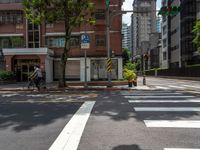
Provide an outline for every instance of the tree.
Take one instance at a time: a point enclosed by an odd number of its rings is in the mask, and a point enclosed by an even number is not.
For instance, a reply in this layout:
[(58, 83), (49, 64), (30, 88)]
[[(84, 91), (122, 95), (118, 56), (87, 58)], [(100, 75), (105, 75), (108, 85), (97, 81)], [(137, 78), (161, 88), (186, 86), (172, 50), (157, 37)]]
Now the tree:
[(123, 61), (123, 65), (124, 65), (128, 62), (130, 61), (130, 51), (128, 49), (124, 48), (123, 49), (122, 55)]
[(193, 43), (197, 45), (197, 49), (200, 54), (200, 20), (197, 20), (194, 26), (192, 31), (195, 35), (195, 38), (193, 39)]
[(24, 9), (26, 16), (26, 18), (32, 22), (34, 24), (40, 24), (45, 21), (51, 23), (62, 21), (64, 22), (65, 30), (65, 37), (64, 52), (62, 53), (61, 60), (61, 77), (59, 81), (59, 86), (62, 87), (66, 86), (65, 81), (65, 69), (69, 51), (70, 49), (70, 43), (71, 33), (73, 29), (74, 28), (79, 26), (84, 23), (89, 23), (93, 25), (95, 24), (94, 11), (95, 10), (94, 3), (91, 2), (91, 0), (23, 0)]

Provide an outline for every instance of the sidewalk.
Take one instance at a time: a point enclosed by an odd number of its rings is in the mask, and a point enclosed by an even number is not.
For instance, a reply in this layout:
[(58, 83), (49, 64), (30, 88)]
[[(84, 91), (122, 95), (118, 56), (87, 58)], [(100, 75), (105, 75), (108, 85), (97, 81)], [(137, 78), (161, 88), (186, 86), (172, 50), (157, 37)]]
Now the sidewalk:
[[(47, 84), (47, 91), (57, 91), (68, 90), (72, 91), (79, 90), (95, 90), (104, 91), (121, 90), (139, 90), (143, 89), (145, 90), (150, 88), (147, 86), (143, 86), (142, 83), (142, 78), (138, 78), (137, 85), (138, 83), (137, 87), (128, 87), (128, 83), (125, 81), (113, 81), (112, 87), (107, 87), (107, 81), (94, 81), (88, 82), (88, 85), (86, 89), (84, 86), (84, 82), (67, 82), (68, 86), (64, 88), (58, 88), (58, 82), (54, 82), (49, 84)], [(0, 85), (0, 91), (33, 91), (31, 90), (30, 90), (26, 87), (24, 87), (25, 83), (18, 83), (14, 84)]]

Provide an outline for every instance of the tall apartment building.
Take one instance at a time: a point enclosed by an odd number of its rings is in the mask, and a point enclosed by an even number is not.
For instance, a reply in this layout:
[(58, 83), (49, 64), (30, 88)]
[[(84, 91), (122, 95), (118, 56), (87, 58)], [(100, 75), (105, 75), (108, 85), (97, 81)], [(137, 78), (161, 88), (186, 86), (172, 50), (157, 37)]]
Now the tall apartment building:
[(131, 42), (130, 44), (131, 40), (131, 30), (130, 26), (126, 25), (128, 24), (123, 23), (122, 26), (122, 36), (123, 34), (122, 43), (122, 48), (128, 48), (126, 49), (131, 50)]
[(198, 10), (197, 0), (189, 1), (191, 0), (177, 0), (169, 1), (163, 0), (162, 3), (163, 6), (171, 5), (172, 6), (181, 6), (181, 12), (174, 16), (163, 17), (162, 22), (162, 53), (163, 53), (162, 57), (162, 61), (161, 68), (174, 68), (183, 67), (190, 64), (198, 63), (199, 61), (197, 57), (194, 57), (194, 52), (197, 50), (195, 45), (192, 42), (194, 35), (192, 32), (193, 27), (197, 18)]
[(133, 12), (134, 10), (132, 17), (132, 25), (131, 23), (132, 28), (133, 32), (132, 30), (133, 48), (133, 52), (132, 52), (136, 57), (136, 55), (140, 55), (146, 51), (148, 50), (149, 44), (149, 39), (150, 33), (154, 33), (156, 30), (156, 0), (134, 0), (133, 5)]
[(158, 16), (156, 18), (156, 32), (162, 33), (161, 32), (161, 18), (162, 17)]
[[(39, 26), (31, 23), (24, 17), (25, 15), (23, 11), (22, 0), (0, 0), (0, 49), (2, 49), (6, 60), (6, 70), (11, 70), (17, 73), (17, 81), (26, 81), (28, 75), (32, 71), (35, 64), (39, 64), (41, 68), (46, 74), (46, 80), (49, 82), (56, 80), (60, 77), (60, 58), (63, 51), (64, 43), (64, 24), (61, 22), (50, 24), (44, 22)], [(90, 37), (90, 49), (87, 50), (87, 80), (103, 80), (107, 79), (106, 62), (107, 55), (106, 44), (105, 3), (98, 0), (94, 0), (96, 7), (96, 11), (95, 15), (97, 20), (96, 26), (86, 25), (82, 25), (72, 31), (72, 37), (70, 43), (71, 48), (69, 54), (69, 58), (66, 67), (66, 79), (84, 81), (85, 72), (84, 71), (84, 52), (80, 47), (80, 37), (82, 33), (88, 33)], [(113, 79), (122, 79), (122, 53), (121, 36), (122, 16), (118, 15), (112, 19), (112, 27), (110, 33), (110, 37), (112, 56), (112, 61), (113, 65), (112, 74)], [(111, 7), (110, 10), (116, 10), (120, 11), (122, 6), (123, 0), (111, 0), (110, 5), (116, 7)]]

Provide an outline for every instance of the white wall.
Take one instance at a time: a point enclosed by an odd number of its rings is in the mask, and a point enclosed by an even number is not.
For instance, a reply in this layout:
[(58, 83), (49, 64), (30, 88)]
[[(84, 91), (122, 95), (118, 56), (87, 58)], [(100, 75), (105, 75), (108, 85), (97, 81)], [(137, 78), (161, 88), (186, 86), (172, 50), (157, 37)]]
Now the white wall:
[(118, 79), (123, 79), (122, 70), (123, 72), (123, 63), (122, 58), (118, 58)]
[(45, 65), (46, 79), (47, 84), (48, 83), (53, 82), (53, 59), (47, 56), (45, 60)]

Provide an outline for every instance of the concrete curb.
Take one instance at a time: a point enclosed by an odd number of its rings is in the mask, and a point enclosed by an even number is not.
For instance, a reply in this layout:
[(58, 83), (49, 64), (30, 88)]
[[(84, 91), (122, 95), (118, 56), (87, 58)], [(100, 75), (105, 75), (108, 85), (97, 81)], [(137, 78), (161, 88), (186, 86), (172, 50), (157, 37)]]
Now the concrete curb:
[[(46, 92), (53, 91), (93, 91), (91, 90), (96, 91), (119, 91), (123, 90), (124, 92), (124, 90), (129, 91), (136, 90), (141, 90), (140, 88), (137, 89), (137, 87), (130, 87), (132, 88), (126, 87), (128, 88), (123, 87), (119, 88), (121, 87), (118, 88), (116, 87), (100, 88), (102, 87), (98, 88), (91, 88), (93, 87), (86, 88), (82, 87), (78, 88), (71, 87), (69, 88), (65, 87), (67, 88), (51, 88), (39, 91), (41, 92), (46, 91)], [(0, 91), (16, 91), (20, 92), (21, 90), (21, 92), (26, 91), (34, 91), (37, 89), (25, 89), (9, 88), (11, 89), (7, 88), (5, 89), (0, 89)], [(145, 88), (142, 88), (142, 90), (146, 90)], [(147, 86), (145, 87), (149, 88), (151, 87)]]

